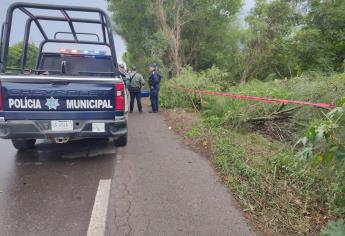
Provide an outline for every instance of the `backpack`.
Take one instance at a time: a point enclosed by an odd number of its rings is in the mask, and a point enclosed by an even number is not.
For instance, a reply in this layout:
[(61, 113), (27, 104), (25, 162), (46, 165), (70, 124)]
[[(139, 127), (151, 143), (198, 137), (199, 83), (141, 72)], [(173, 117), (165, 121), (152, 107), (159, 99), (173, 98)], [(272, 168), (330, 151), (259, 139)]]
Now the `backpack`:
[(130, 76), (129, 85), (128, 91), (129, 90), (131, 92), (138, 92), (142, 89), (141, 88), (137, 87), (132, 87), (131, 85), (133, 78), (138, 74), (136, 73), (132, 76)]

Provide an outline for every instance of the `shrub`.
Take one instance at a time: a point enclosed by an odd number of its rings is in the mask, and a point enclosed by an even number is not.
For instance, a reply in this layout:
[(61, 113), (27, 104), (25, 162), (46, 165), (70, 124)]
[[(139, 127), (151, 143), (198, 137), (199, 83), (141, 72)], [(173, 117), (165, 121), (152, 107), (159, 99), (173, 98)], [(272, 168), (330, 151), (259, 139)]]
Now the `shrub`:
[(180, 77), (170, 80), (166, 81), (161, 87), (161, 92), (162, 94), (160, 103), (164, 107), (168, 108), (177, 107), (184, 108), (191, 107), (189, 108), (201, 109), (202, 102), (202, 98), (200, 95), (186, 92), (183, 88), (204, 89), (220, 91), (221, 86), (218, 85), (220, 78), (224, 79), (227, 74), (220, 71), (219, 69), (215, 68), (210, 69), (204, 72), (199, 73), (193, 72), (192, 67), (185, 67), (181, 72)]
[(283, 105), (275, 103), (269, 103), (241, 100), (190, 93), (180, 88), (204, 89), (205, 90), (220, 91), (238, 94), (295, 100), (309, 101), (329, 103), (335, 103), (342, 97), (345, 90), (345, 74), (338, 74), (328, 77), (313, 73), (307, 74), (303, 76), (288, 80), (277, 80), (266, 82), (254, 80), (248, 83), (230, 87), (231, 83), (227, 79), (227, 75), (215, 67), (205, 72), (199, 73), (193, 72), (191, 68), (185, 68), (182, 72), (181, 77), (174, 79), (163, 84), (162, 89), (162, 97), (161, 102), (164, 107), (171, 108), (171, 107), (194, 108), (202, 111), (205, 117), (212, 116), (216, 116), (220, 118), (223, 125), (248, 130), (259, 130), (266, 134), (270, 135), (283, 141), (290, 140), (295, 140), (303, 134), (310, 122), (314, 122), (323, 118), (323, 113), (328, 111), (324, 109), (306, 106), (292, 105)]

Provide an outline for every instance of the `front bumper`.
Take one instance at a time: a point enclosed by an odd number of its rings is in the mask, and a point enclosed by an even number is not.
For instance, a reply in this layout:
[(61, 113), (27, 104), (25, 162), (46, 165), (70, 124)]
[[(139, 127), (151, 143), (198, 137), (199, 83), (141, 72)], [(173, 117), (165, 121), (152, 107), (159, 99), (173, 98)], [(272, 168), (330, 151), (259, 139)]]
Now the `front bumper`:
[[(62, 137), (68, 137), (69, 139), (84, 138), (115, 138), (115, 139), (127, 134), (128, 131), (127, 126), (127, 120), (125, 116), (121, 117), (118, 117), (114, 120), (74, 120), (74, 131), (69, 131), (57, 132), (51, 130), (51, 120), (12, 120), (8, 121), (2, 120), (0, 122), (0, 138), (9, 139), (52, 139)], [(105, 132), (92, 132), (92, 123), (105, 123)]]

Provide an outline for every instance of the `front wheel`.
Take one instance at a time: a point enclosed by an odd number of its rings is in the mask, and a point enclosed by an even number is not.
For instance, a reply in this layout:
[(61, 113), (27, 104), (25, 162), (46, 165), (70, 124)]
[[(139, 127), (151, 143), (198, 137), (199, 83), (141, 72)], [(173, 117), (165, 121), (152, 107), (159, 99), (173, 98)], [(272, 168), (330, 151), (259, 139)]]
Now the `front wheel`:
[(114, 140), (114, 145), (117, 147), (123, 147), (127, 145), (128, 139), (128, 135), (126, 135), (128, 134), (124, 135), (120, 137), (116, 140)]
[(15, 148), (20, 151), (25, 151), (31, 149), (33, 149), (35, 145), (36, 141), (35, 139), (25, 140), (27, 139), (12, 139), (12, 143)]

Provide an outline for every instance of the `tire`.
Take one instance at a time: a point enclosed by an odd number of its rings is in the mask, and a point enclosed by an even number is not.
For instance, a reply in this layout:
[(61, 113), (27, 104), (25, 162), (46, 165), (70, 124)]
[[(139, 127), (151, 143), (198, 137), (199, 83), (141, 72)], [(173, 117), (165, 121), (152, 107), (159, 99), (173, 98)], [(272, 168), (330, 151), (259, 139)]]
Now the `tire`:
[(126, 135), (128, 134), (124, 135), (120, 137), (116, 140), (114, 140), (114, 145), (117, 147), (123, 147), (127, 145), (128, 139), (128, 135)]
[(12, 143), (15, 148), (20, 151), (24, 151), (32, 149), (35, 147), (36, 140), (34, 139), (27, 140), (25, 139), (12, 139)]

